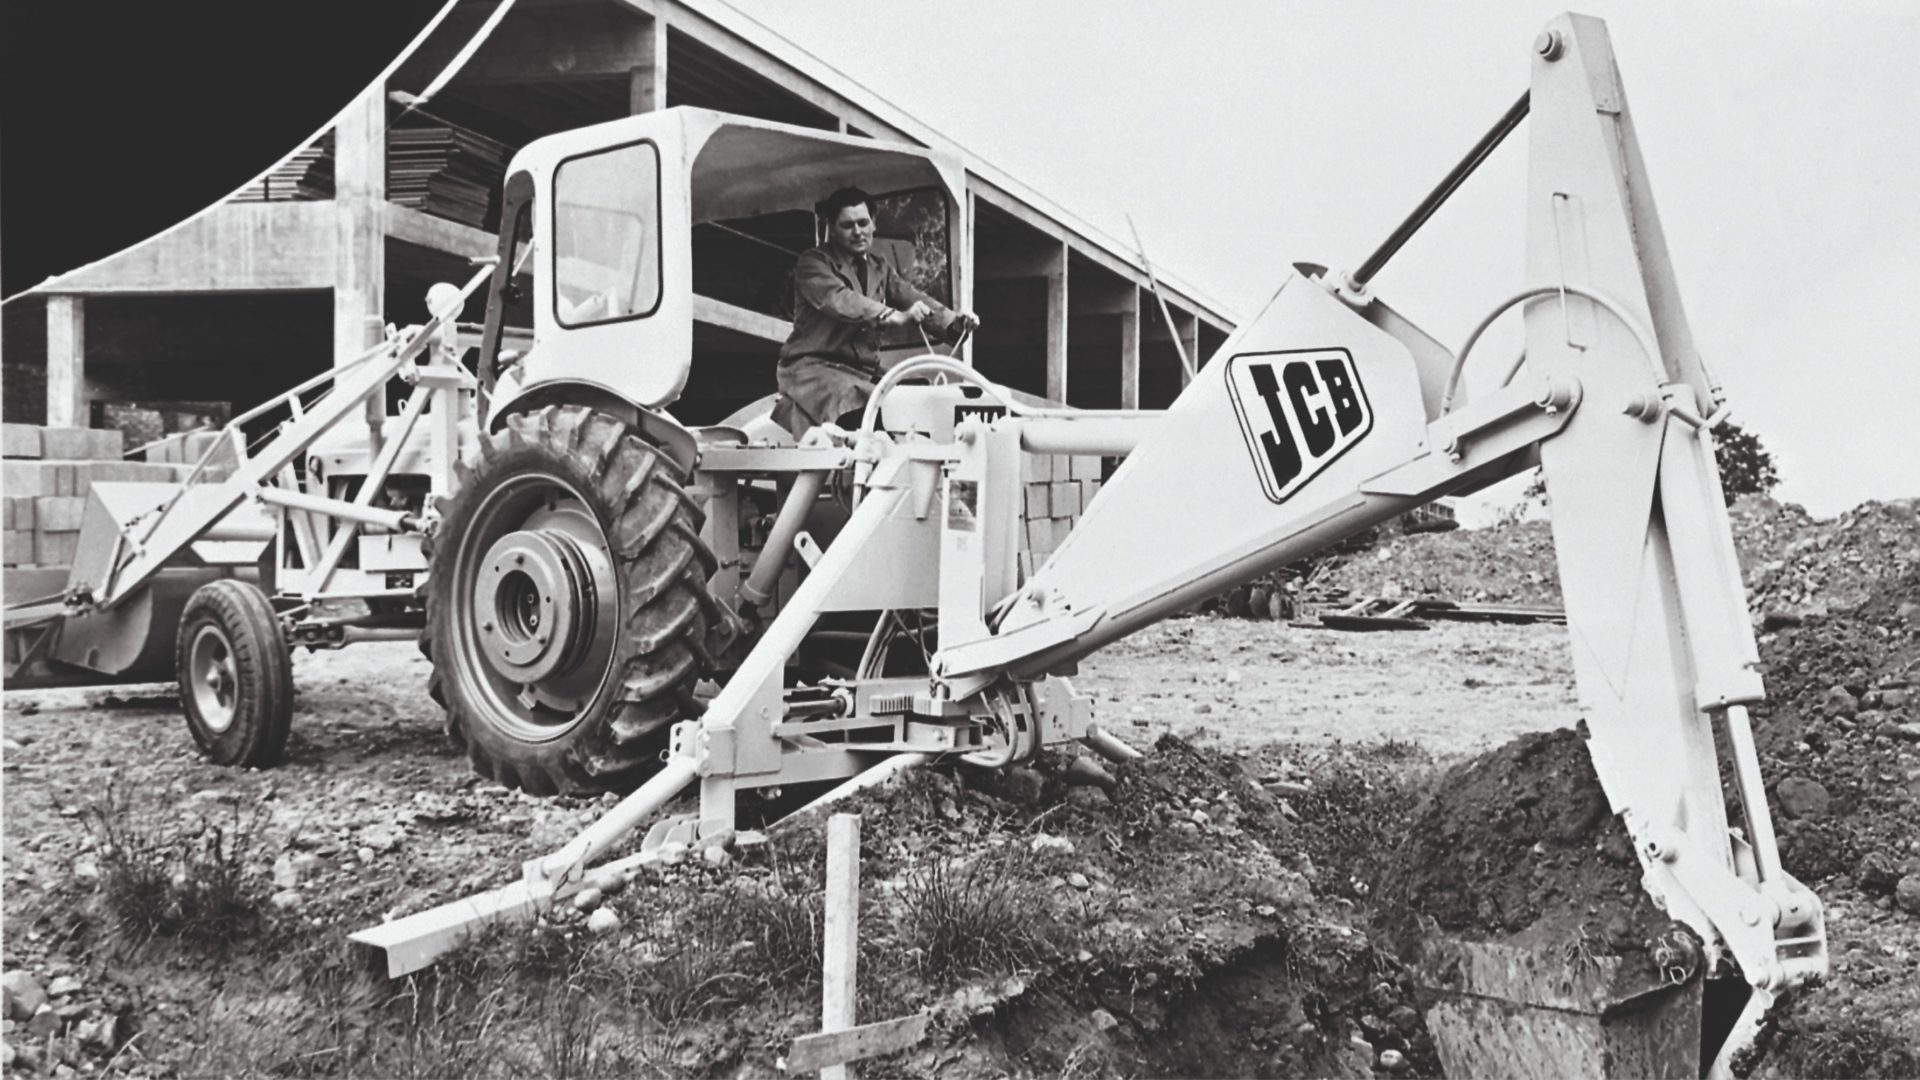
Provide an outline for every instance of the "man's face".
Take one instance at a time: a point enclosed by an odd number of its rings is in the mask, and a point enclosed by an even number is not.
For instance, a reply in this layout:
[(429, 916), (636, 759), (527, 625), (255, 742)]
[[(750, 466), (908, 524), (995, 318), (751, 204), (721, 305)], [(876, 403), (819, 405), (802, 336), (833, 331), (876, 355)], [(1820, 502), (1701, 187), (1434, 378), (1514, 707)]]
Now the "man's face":
[(872, 246), (874, 231), (873, 221), (869, 208), (864, 204), (858, 204), (840, 210), (830, 229), (830, 242), (838, 249), (851, 254), (865, 255)]

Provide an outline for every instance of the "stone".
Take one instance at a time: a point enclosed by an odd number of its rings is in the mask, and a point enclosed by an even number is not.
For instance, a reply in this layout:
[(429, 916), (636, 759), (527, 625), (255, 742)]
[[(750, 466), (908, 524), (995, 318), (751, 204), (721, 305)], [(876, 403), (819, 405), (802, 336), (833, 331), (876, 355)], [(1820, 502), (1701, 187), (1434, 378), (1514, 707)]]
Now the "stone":
[(1909, 699), (1909, 692), (1905, 689), (1886, 689), (1879, 692), (1881, 705), (1890, 709), (1898, 709), (1906, 705)]
[(587, 920), (587, 927), (590, 932), (599, 935), (609, 934), (619, 929), (622, 924), (620, 916), (612, 908), (603, 906), (594, 910)]
[(1776, 789), (1776, 796), (1783, 814), (1791, 818), (1799, 819), (1823, 817), (1828, 813), (1831, 798), (1826, 788), (1818, 782), (1803, 776), (1791, 776), (1780, 781)]
[(590, 912), (599, 907), (604, 900), (604, 892), (602, 888), (590, 886), (582, 889), (573, 896), (572, 903), (575, 909), (582, 912)]
[(75, 993), (83, 989), (83, 983), (75, 977), (63, 975), (55, 978), (49, 983), (46, 989), (48, 995), (52, 997), (60, 997)]
[(1277, 780), (1267, 783), (1267, 788), (1272, 794), (1283, 797), (1296, 797), (1308, 795), (1311, 790), (1309, 786), (1303, 783), (1281, 780)]
[(375, 860), (376, 855), (373, 849), (367, 846), (361, 846), (356, 849), (356, 857), (362, 864), (370, 864)]
[(1894, 901), (1901, 910), (1913, 915), (1920, 915), (1920, 874), (1911, 873), (1902, 877), (1895, 886)]
[(403, 835), (399, 829), (392, 826), (377, 825), (363, 828), (356, 837), (361, 844), (382, 853), (389, 852), (398, 847), (402, 841)]
[(1879, 733), (1900, 741), (1915, 742), (1920, 742), (1920, 722), (1908, 722), (1885, 725), (1881, 727)]
[(1032, 852), (1055, 851), (1064, 854), (1072, 854), (1075, 849), (1073, 842), (1065, 837), (1060, 837), (1042, 832), (1034, 837), (1028, 846)]
[(291, 888), (284, 888), (275, 892), (270, 896), (269, 901), (274, 908), (282, 910), (289, 910), (299, 907), (302, 901), (301, 893), (297, 889)]
[(1103, 1032), (1111, 1031), (1119, 1026), (1119, 1021), (1109, 1011), (1102, 1009), (1094, 1009), (1089, 1018), (1097, 1030)]
[(1078, 890), (1085, 891), (1091, 887), (1091, 883), (1085, 875), (1074, 871), (1066, 876), (1066, 884)]
[(1011, 801), (1028, 804), (1036, 803), (1040, 800), (1044, 787), (1044, 778), (1038, 771), (1031, 768), (1022, 767), (1009, 770), (1001, 779), (1001, 789), (1004, 796)]
[(1859, 709), (1858, 698), (1843, 685), (1838, 685), (1829, 689), (1823, 700), (1823, 711), (1829, 716), (1853, 717)]
[(1380, 1066), (1391, 1071), (1401, 1071), (1407, 1067), (1407, 1060), (1401, 1052), (1393, 1049), (1387, 1049), (1380, 1052), (1378, 1061)]
[(702, 857), (707, 864), (718, 867), (731, 863), (732, 857), (725, 847), (715, 844), (702, 848)]
[(1068, 790), (1067, 802), (1077, 808), (1084, 810), (1097, 810), (1111, 807), (1112, 801), (1107, 792), (1098, 787), (1075, 787)]
[(1762, 631), (1775, 631), (1781, 629), (1800, 626), (1804, 623), (1804, 618), (1797, 612), (1786, 609), (1771, 609), (1764, 614), (1762, 620)]
[(271, 875), (273, 884), (278, 888), (283, 890), (296, 888), (299, 883), (299, 875), (293, 864), (292, 857), (283, 854), (275, 860)]
[(51, 1005), (42, 1003), (27, 1023), (25, 1029), (28, 1035), (35, 1039), (45, 1039), (59, 1030), (60, 1018)]
[(5, 998), (5, 1014), (8, 1019), (26, 1021), (33, 1017), (37, 1010), (47, 1003), (47, 995), (37, 980), (27, 971), (17, 970), (5, 974), (0, 980), (0, 994)]
[(1401, 1035), (1411, 1037), (1420, 1026), (1420, 1015), (1414, 1008), (1403, 1004), (1396, 1006), (1390, 1010), (1386, 1019)]
[(1902, 875), (1898, 863), (1884, 852), (1874, 851), (1866, 853), (1857, 863), (1854, 872), (1855, 881), (1862, 891), (1871, 895), (1882, 896), (1892, 893)]
[(99, 879), (100, 874), (97, 863), (93, 860), (88, 858), (80, 858), (75, 861), (72, 868), (72, 873), (77, 879), (90, 881)]

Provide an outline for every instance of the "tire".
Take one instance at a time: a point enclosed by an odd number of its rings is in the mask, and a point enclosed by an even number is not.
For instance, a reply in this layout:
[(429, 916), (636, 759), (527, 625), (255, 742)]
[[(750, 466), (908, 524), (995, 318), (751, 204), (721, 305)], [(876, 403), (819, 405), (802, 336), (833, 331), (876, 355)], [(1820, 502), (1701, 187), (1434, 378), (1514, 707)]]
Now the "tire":
[(502, 431), (483, 438), (478, 459), (458, 469), (457, 486), (430, 547), (426, 626), (420, 646), (433, 665), (429, 692), (446, 708), (449, 737), (482, 776), (541, 796), (629, 790), (657, 770), (673, 722), (700, 713), (692, 692), (738, 625), (706, 590), (716, 560), (699, 535), (702, 519), (679, 466), (622, 420), (583, 406), (550, 406), (509, 416)]
[(224, 766), (270, 767), (283, 762), (290, 730), (293, 691), (290, 653), (277, 615), (263, 592), (249, 584), (229, 579), (206, 583), (191, 596), (183, 612), (176, 647), (180, 696), (190, 734), (208, 760)]
[(1269, 599), (1272, 591), (1264, 585), (1256, 585), (1249, 590), (1247, 604), (1247, 617), (1257, 621), (1264, 621), (1270, 618), (1269, 609)]

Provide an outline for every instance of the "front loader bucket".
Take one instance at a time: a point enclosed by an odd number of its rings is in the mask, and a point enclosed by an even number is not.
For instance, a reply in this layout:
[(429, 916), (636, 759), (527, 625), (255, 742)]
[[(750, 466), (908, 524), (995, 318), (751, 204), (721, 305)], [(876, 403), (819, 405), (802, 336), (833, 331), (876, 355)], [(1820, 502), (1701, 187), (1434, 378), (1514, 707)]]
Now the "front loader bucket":
[(1439, 939), (1427, 941), (1417, 976), (1431, 999), (1425, 1018), (1447, 1075), (1481, 1078), (1617, 1077), (1693, 1079), (1701, 1075), (1703, 979), (1691, 977), (1676, 985), (1631, 976), (1619, 957), (1596, 957), (1571, 965), (1562, 954), (1520, 945)]

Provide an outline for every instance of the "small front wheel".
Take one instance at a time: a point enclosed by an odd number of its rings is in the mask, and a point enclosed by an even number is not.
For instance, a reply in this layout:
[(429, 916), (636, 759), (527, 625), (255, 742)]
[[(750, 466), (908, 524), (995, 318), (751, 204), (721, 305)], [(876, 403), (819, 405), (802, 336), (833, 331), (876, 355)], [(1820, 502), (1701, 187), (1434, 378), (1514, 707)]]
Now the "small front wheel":
[(290, 729), (292, 696), (291, 658), (278, 618), (264, 592), (246, 583), (226, 578), (200, 587), (190, 598), (181, 618), (176, 654), (181, 701), (191, 735), (205, 756), (217, 765), (267, 767), (283, 762)]

